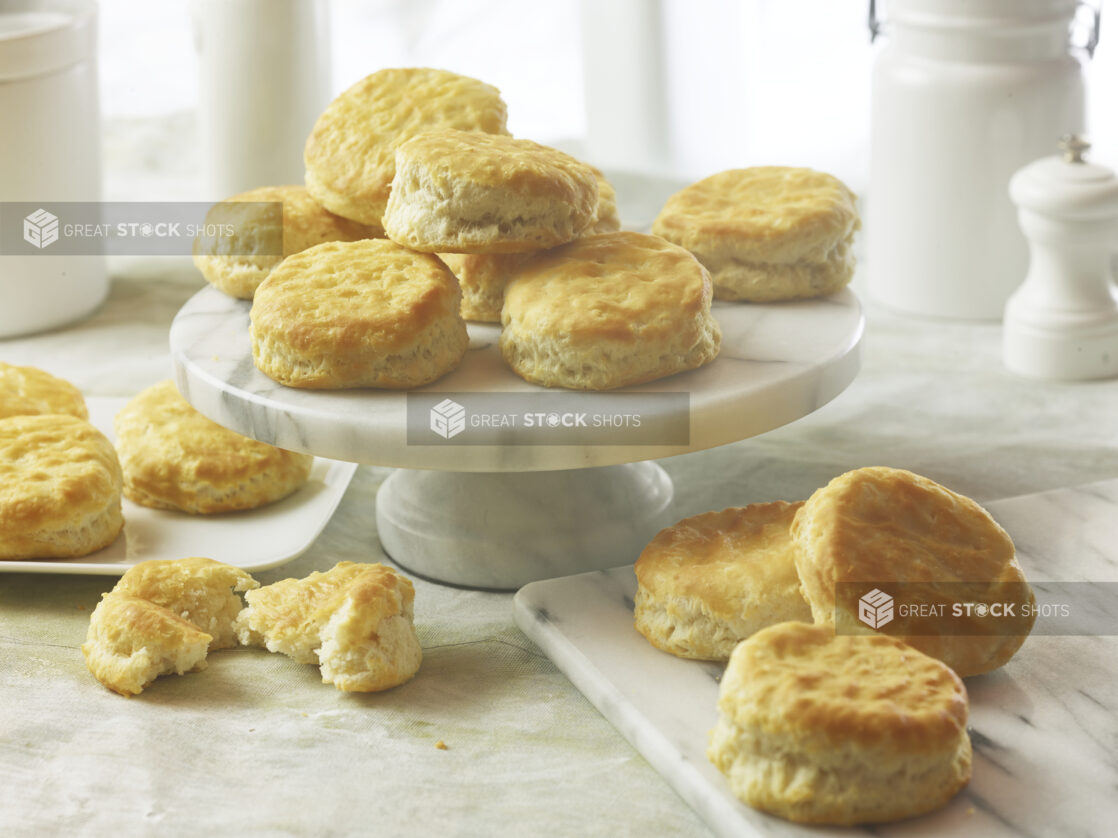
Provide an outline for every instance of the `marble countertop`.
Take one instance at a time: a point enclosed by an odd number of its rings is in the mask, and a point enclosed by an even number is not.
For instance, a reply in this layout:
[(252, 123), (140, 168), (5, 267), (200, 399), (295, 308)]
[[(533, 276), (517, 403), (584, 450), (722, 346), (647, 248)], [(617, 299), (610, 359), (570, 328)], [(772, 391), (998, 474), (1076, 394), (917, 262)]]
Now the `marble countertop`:
[[(10, 574), (0, 578), (0, 750), (0, 825), (34, 832), (81, 826), (91, 834), (148, 824), (169, 835), (220, 827), (246, 834), (318, 833), (330, 823), (338, 835), (379, 824), (390, 832), (427, 832), (454, 824), (453, 834), (703, 835), (706, 829), (689, 808), (513, 624), (510, 595), (466, 591), (418, 581), (415, 611), (426, 662), (412, 684), (382, 695), (348, 696), (319, 684), (311, 669), (251, 650), (217, 653), (205, 673), (162, 680), (138, 699), (125, 700), (104, 690), (86, 674), (79, 650), (90, 611), (111, 579)], [(930, 322), (892, 316), (869, 305), (862, 372), (846, 392), (812, 415), (759, 438), (660, 461), (676, 482), (677, 515), (762, 500), (800, 498), (845, 469), (875, 463), (911, 468), (983, 501), (1118, 476), (1118, 383), (1065, 384), (1020, 380), (1001, 369), (998, 325)], [(125, 396), (172, 374), (166, 334), (173, 315), (203, 283), (186, 260), (135, 260), (117, 263), (110, 300), (93, 317), (68, 329), (0, 343), (0, 360), (38, 365), (74, 381), (89, 395)], [(374, 530), (375, 493), (390, 469), (360, 467), (332, 522), (307, 553), (290, 565), (257, 574), (262, 583), (331, 566), (336, 560), (384, 561)]]
[[(0, 587), (0, 834), (110, 833), (289, 835), (358, 833), (486, 835), (705, 835), (708, 830), (690, 808), (514, 624), (511, 595), (470, 591), (417, 581), (416, 621), (425, 656), (419, 675), (404, 687), (378, 695), (344, 695), (320, 683), (313, 668), (252, 650), (219, 651), (202, 674), (162, 679), (141, 696), (127, 701), (102, 689), (86, 672), (79, 649), (92, 610), (111, 578), (4, 574)], [(1118, 477), (1118, 382), (1041, 382), (1017, 378), (1002, 368), (998, 324), (927, 321), (896, 316), (868, 304), (861, 374), (847, 390), (810, 416), (753, 439), (659, 461), (675, 481), (677, 517), (754, 501), (803, 498), (837, 474), (856, 466), (883, 464), (911, 469), (983, 501)], [(90, 396), (128, 396), (173, 374), (167, 334), (174, 314), (204, 283), (187, 258), (116, 259), (110, 298), (92, 317), (67, 329), (0, 342), (0, 361), (36, 365), (71, 380)], [(375, 533), (375, 494), (391, 469), (361, 465), (330, 524), (306, 553), (289, 565), (256, 574), (261, 583), (328, 568), (339, 560), (386, 561)]]

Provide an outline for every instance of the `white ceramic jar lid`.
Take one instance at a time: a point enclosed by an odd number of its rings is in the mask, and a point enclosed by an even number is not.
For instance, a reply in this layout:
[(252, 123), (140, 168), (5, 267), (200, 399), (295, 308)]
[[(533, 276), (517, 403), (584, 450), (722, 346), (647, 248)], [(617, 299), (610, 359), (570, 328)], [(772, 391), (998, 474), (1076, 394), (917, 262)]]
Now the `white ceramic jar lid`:
[(1069, 19), (1075, 14), (1078, 4), (1077, 0), (888, 0), (888, 11), (890, 18), (908, 23), (930, 26), (945, 26), (988, 25), (999, 22), (1030, 22)]
[(0, 81), (7, 82), (58, 72), (76, 63), (93, 58), (96, 54), (96, 4), (90, 0), (48, 0), (44, 3), (33, 0), (16, 0), (0, 6)]

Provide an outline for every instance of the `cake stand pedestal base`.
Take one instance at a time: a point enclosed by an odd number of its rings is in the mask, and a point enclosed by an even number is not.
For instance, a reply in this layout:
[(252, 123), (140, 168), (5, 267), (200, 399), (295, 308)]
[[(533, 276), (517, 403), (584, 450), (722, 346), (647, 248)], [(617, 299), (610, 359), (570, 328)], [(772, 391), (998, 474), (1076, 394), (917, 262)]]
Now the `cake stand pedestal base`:
[(552, 472), (473, 473), (401, 469), (393, 473), (380, 488), (376, 502), (378, 535), (385, 552), (405, 569), (433, 581), (475, 588), (515, 590), (528, 582), (616, 566), (634, 561), (653, 535), (672, 522), (673, 485), (667, 473), (655, 462), (640, 463)]

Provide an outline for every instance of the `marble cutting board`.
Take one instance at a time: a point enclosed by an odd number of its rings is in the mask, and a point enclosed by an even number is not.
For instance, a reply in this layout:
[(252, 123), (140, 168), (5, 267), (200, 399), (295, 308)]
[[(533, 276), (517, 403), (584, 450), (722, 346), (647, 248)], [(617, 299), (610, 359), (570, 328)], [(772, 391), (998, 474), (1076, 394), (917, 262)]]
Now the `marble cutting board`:
[[(1118, 636), (1032, 636), (1013, 660), (996, 672), (966, 680), (971, 703), (969, 728), (974, 748), (973, 780), (947, 807), (921, 818), (864, 829), (803, 827), (757, 812), (736, 800), (705, 756), (707, 733), (714, 723), (721, 665), (682, 660), (653, 649), (632, 627), (632, 600), (637, 584), (630, 566), (531, 583), (520, 590), (513, 601), (517, 623), (719, 836), (781, 836), (864, 835), (996, 838), (1000, 836), (1114, 836), (1118, 831)], [(1023, 568), (1034, 585), (1048, 581), (1118, 582), (1118, 480), (992, 502), (986, 506), (1014, 538)]]

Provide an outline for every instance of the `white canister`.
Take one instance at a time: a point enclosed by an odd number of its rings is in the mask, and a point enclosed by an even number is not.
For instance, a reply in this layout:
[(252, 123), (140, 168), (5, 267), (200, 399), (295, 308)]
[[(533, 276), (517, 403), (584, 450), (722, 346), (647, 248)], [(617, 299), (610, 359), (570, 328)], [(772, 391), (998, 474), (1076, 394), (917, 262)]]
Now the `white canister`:
[[(887, 42), (874, 63), (870, 179), (867, 201), (867, 263), (870, 297), (895, 310), (922, 315), (974, 319), (998, 319), (1025, 272), (1028, 252), (1006, 189), (1010, 176), (1024, 164), (1048, 153), (1061, 135), (1083, 132), (1085, 95), (1081, 64), (1072, 45), (1072, 24), (1080, 4), (1075, 0), (888, 0)], [(875, 19), (871, 2), (871, 29)]]
[[(97, 80), (97, 6), (92, 0), (16, 0), (0, 5), (0, 202), (98, 202), (101, 196), (100, 122)], [(0, 255), (0, 338), (56, 327), (87, 315), (105, 299), (110, 285), (103, 256), (55, 256), (45, 249), (41, 255)]]
[(256, 187), (304, 182), (303, 148), (314, 123), (331, 98), (330, 50), (328, 0), (193, 0), (192, 10), (200, 65), (199, 127), (205, 200), (220, 200)]

